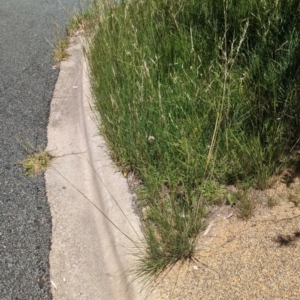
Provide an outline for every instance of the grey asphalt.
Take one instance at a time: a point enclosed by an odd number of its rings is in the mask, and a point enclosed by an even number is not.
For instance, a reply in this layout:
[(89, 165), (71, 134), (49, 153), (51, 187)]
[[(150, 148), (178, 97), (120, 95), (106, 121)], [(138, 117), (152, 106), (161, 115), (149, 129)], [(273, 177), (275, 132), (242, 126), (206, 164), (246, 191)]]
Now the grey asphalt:
[(55, 44), (55, 34), (56, 24), (62, 29), (68, 18), (68, 14), (74, 10), (77, 0), (0, 0), (0, 7), (0, 299), (28, 300), (51, 299), (49, 271), (49, 252), (51, 245), (51, 217), (45, 191), (45, 184), (43, 174), (35, 178), (25, 176), (20, 162), (26, 157), (26, 152), (35, 149), (44, 149), (47, 144), (46, 130), (49, 114), (49, 107), (57, 78), (59, 69), (53, 70), (52, 51), (51, 43)]

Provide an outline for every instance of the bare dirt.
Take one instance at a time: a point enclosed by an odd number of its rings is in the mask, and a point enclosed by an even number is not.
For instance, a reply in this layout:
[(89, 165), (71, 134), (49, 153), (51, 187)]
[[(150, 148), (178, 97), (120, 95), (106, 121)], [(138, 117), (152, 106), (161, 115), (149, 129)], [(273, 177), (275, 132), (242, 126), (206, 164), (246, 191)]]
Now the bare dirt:
[(297, 205), (297, 200), (300, 196), (300, 181), (298, 177), (288, 187), (283, 183), (279, 182), (271, 189), (263, 191), (252, 191), (251, 196), (256, 205), (254, 214), (247, 222), (238, 217), (238, 208), (229, 206), (211, 208), (211, 215), (208, 221), (206, 229), (199, 236), (196, 249), (196, 255), (194, 260), (179, 263), (161, 275), (157, 281), (154, 290), (158, 299), (215, 299), (300, 299), (300, 281), (299, 277), (300, 267), (300, 209)]

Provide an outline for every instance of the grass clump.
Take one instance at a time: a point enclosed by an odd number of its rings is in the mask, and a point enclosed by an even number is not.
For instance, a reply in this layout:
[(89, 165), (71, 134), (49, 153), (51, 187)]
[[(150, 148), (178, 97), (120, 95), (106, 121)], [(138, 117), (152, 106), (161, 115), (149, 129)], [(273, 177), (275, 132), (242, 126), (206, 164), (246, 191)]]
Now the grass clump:
[[(92, 15), (98, 16), (88, 53), (96, 108), (100, 111), (102, 122), (101, 130), (111, 147), (113, 156), (124, 172), (134, 171), (139, 174), (143, 184), (140, 200), (145, 235), (148, 245), (143, 261), (142, 272), (156, 274), (169, 264), (192, 256), (196, 236), (203, 226), (204, 206), (209, 203), (213, 192), (203, 195), (209, 186), (221, 186), (243, 184), (260, 188), (266, 188), (270, 176), (279, 173), (287, 163), (290, 152), (299, 140), (300, 114), (299, 104), (300, 88), (299, 54), (300, 50), (300, 2), (296, 0), (274, 1), (234, 0), (214, 1), (172, 0), (120, 1), (115, 5), (104, 1), (101, 5), (94, 5)], [(241, 204), (240, 213), (245, 219), (252, 214), (254, 206), (245, 194), (237, 198)]]
[(298, 207), (300, 203), (300, 198), (299, 193), (289, 193), (288, 198), (289, 202), (291, 202), (296, 206), (294, 207)]
[(181, 259), (188, 259), (193, 257), (194, 251), (194, 246), (196, 241), (196, 237), (198, 233), (203, 227), (204, 208), (195, 201), (195, 206), (187, 205), (185, 209), (175, 204), (174, 199), (171, 199), (164, 204), (160, 203), (152, 204), (147, 211), (146, 217), (143, 221), (143, 230), (148, 247), (146, 247), (145, 253), (142, 253), (137, 271), (139, 275), (144, 275), (146, 278), (159, 273), (164, 270), (167, 266), (176, 262)]
[(278, 199), (274, 198), (276, 197), (269, 196), (267, 199), (267, 204), (269, 208), (272, 208), (276, 206), (277, 204), (278, 206)]
[(28, 154), (27, 158), (23, 161), (22, 160), (22, 165), (26, 172), (26, 175), (30, 175), (35, 176), (39, 175), (40, 173), (44, 171), (51, 165), (51, 161), (53, 157), (47, 152), (45, 151), (42, 151), (31, 154)]
[(69, 56), (68, 52), (67, 51), (68, 45), (69, 47), (69, 42), (68, 38), (59, 38), (57, 43), (54, 49), (53, 53), (53, 57), (54, 61), (59, 62), (60, 62), (67, 59)]
[(255, 204), (253, 199), (248, 195), (248, 191), (244, 190), (240, 190), (234, 195), (236, 199), (236, 203), (238, 203), (238, 212), (239, 210), (238, 216), (242, 219), (246, 220), (250, 218), (253, 214), (255, 209)]

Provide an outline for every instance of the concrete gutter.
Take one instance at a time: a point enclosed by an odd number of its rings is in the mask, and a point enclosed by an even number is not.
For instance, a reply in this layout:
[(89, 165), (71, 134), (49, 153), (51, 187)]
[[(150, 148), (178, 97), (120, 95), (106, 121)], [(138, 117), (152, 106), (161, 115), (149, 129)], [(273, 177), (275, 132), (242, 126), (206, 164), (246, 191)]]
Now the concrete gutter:
[[(86, 62), (82, 50), (82, 41), (78, 36), (71, 39), (71, 45), (69, 49), (70, 57), (67, 61), (62, 62), (59, 77), (54, 91), (48, 128), (48, 143), (47, 150), (55, 157), (51, 166), (45, 173), (47, 195), (51, 209), (53, 229), (52, 236), (52, 244), (50, 256), (50, 271), (53, 299), (81, 299), (92, 300), (105, 299), (109, 300), (136, 299), (153, 299), (146, 291), (141, 292), (138, 284), (130, 274), (130, 270), (134, 263), (132, 254), (137, 252), (136, 245), (115, 228), (116, 226), (132, 239), (140, 244), (141, 233), (139, 227), (139, 221), (132, 209), (132, 196), (129, 192), (126, 181), (113, 165), (108, 155), (105, 141), (98, 133), (98, 129), (95, 123), (96, 115), (91, 109), (91, 94)], [(108, 220), (99, 210), (104, 212)]]

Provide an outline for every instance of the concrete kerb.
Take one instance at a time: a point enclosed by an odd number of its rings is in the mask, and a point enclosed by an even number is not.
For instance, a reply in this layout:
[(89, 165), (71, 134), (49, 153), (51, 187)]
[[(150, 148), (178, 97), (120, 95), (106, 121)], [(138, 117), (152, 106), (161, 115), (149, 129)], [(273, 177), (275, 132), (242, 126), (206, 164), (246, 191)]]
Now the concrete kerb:
[(55, 89), (52, 102), (48, 130), (48, 144), (47, 149), (55, 158), (51, 167), (45, 173), (47, 197), (50, 204), (52, 219), (52, 245), (50, 255), (50, 271), (53, 299), (96, 299), (145, 299), (154, 299), (153, 295), (149, 295), (148, 291), (141, 291), (139, 285), (128, 271), (133, 265), (132, 253), (137, 250), (135, 245), (115, 227), (117, 227), (135, 241), (140, 242), (142, 236), (139, 225), (139, 221), (132, 208), (132, 196), (129, 192), (127, 182), (114, 166), (107, 153), (107, 149), (104, 139), (98, 133), (98, 128), (94, 121), (97, 116), (91, 109), (91, 93), (87, 66), (82, 49), (82, 41), (80, 36), (72, 37), (69, 50), (70, 56), (68, 60), (62, 62), (59, 76)]

